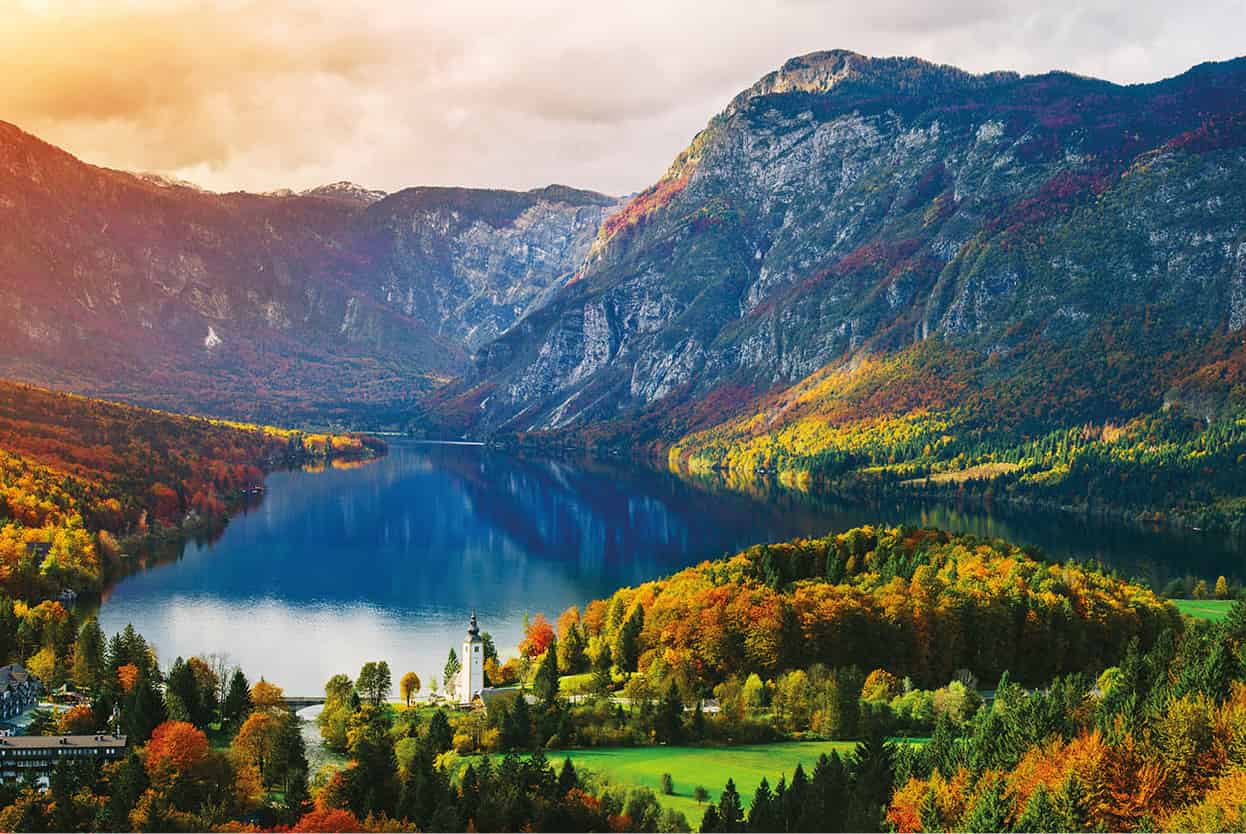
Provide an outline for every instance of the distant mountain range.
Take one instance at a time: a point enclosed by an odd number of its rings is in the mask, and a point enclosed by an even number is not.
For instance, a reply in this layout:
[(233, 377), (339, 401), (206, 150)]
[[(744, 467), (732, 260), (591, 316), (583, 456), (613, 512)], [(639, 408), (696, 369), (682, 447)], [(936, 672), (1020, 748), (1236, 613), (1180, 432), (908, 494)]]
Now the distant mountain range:
[(599, 224), (616, 206), (611, 197), (558, 186), (527, 192), (416, 187), (388, 195), (341, 182), (297, 194), (216, 194), (158, 176), (132, 174), (94, 167), (7, 124), (0, 125), (0, 376), (181, 410), (286, 421), (410, 407), (421, 395), (464, 370), (472, 350), (500, 333), (569, 277), (584, 259)]
[[(341, 183), (295, 195), (215, 194), (90, 166), (7, 125), (0, 129), (0, 300), (1, 374), (176, 408), (236, 414), (415, 413), (418, 423), (455, 434), (575, 437), (577, 442), (656, 446), (679, 468), (785, 471), (808, 478), (869, 469), (892, 478), (928, 478), (991, 463), (993, 475), (1038, 476), (1030, 444), (1075, 429), (1098, 443), (1130, 442), (1150, 450), (1168, 431), (1179, 448), (1246, 410), (1246, 59), (1204, 65), (1155, 84), (1124, 86), (1065, 73), (977, 75), (911, 58), (880, 59), (834, 50), (793, 59), (740, 94), (697, 135), (656, 184), (626, 201), (557, 186), (530, 192), (419, 188), (386, 195)], [(1161, 416), (1193, 423), (1137, 426)]]

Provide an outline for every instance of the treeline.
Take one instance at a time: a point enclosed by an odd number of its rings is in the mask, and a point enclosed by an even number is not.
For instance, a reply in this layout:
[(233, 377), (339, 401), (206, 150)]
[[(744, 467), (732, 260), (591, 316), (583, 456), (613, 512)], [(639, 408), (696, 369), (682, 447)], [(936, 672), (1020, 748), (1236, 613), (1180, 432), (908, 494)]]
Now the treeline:
[(0, 591), (34, 602), (65, 589), (97, 589), (108, 562), (119, 557), (124, 539), (163, 530), (219, 525), (262, 485), (265, 471), (280, 466), (333, 458), (357, 459), (383, 453), (384, 445), (374, 439), (340, 435), (319, 435), (182, 416), (86, 398), (0, 381)]
[(703, 691), (731, 677), (756, 673), (768, 678), (784, 670), (823, 667), (884, 668), (922, 685), (940, 685), (964, 668), (983, 680), (996, 680), (1006, 670), (1025, 683), (1040, 683), (1056, 675), (1111, 666), (1134, 637), (1149, 646), (1165, 627), (1180, 628), (1178, 612), (1149, 590), (1074, 564), (1040, 563), (1015, 545), (933, 530), (865, 527), (825, 538), (757, 546), (731, 557), (684, 570), (666, 579), (624, 589), (560, 620), (564, 672), (584, 672), (608, 650), (614, 667), (625, 673), (646, 672), (655, 663)]
[[(1005, 677), (992, 698), (962, 722), (940, 715), (929, 740), (920, 744), (888, 743), (875, 733), (844, 761), (824, 756), (808, 781), (798, 769), (789, 786), (781, 776), (776, 791), (765, 783), (746, 807), (730, 783), (717, 804), (706, 811), (701, 831), (989, 831), (1042, 832), (1069, 831), (1239, 831), (1246, 825), (1246, 667), (1246, 603), (1238, 602), (1225, 624), (1193, 623), (1182, 631), (1165, 630), (1149, 650), (1133, 641), (1121, 661), (1096, 678), (1082, 673), (1059, 677), (1036, 689), (1027, 689)], [(793, 788), (803, 799), (792, 799)]]

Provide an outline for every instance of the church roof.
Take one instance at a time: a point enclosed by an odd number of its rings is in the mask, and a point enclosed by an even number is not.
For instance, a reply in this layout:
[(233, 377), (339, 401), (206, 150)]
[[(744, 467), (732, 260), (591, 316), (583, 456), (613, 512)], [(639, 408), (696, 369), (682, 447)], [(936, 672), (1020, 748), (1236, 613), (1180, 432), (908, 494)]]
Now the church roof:
[(476, 612), (474, 610), (473, 612), (467, 634), (470, 642), (481, 642), (480, 633), (477, 620)]

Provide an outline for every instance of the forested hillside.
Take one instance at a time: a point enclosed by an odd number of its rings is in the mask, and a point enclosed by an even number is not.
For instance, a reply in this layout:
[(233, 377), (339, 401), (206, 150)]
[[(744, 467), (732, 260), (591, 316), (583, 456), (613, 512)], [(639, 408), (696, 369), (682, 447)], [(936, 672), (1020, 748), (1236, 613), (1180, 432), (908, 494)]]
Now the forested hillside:
[[(261, 489), (265, 471), (311, 459), (370, 457), (384, 449), (374, 440), (342, 435), (319, 435), (194, 418), (96, 400), (0, 381), (0, 587), (6, 595), (34, 601), (63, 589), (98, 589), (107, 561), (120, 557), (123, 540), (165, 530), (204, 529), (221, 524), (251, 494)], [(50, 546), (43, 554), (38, 543)]]
[(1080, 566), (1043, 563), (1013, 545), (933, 530), (865, 527), (825, 538), (757, 546), (727, 559), (706, 563), (588, 604), (578, 625), (592, 655), (601, 646), (611, 647), (620, 669), (643, 672), (653, 667), (708, 687), (733, 676), (768, 675), (812, 666), (882, 668), (925, 685), (944, 683), (962, 668), (984, 680), (996, 680), (1005, 670), (1023, 682), (1036, 683), (1062, 673), (1110, 667), (1133, 639), (1149, 645), (1163, 629), (1180, 624), (1175, 610), (1151, 591)]

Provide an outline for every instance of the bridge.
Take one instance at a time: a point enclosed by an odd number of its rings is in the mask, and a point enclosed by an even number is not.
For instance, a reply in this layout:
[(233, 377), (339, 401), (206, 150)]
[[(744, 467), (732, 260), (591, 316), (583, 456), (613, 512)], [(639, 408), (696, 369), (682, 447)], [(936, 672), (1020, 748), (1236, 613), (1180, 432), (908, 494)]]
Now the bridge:
[(310, 706), (321, 705), (325, 703), (326, 699), (324, 696), (284, 696), (283, 701), (284, 705), (293, 712), (297, 712)]

